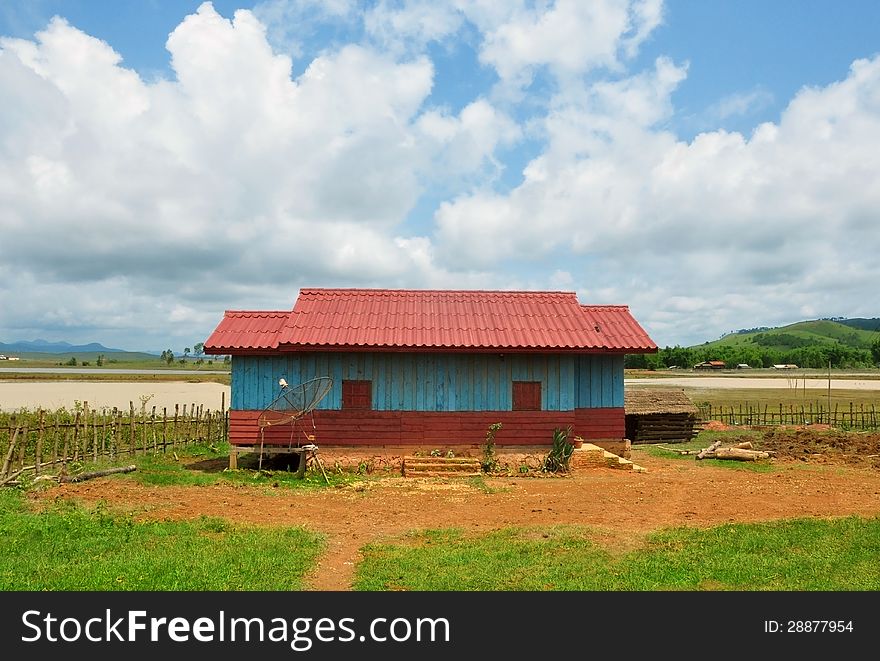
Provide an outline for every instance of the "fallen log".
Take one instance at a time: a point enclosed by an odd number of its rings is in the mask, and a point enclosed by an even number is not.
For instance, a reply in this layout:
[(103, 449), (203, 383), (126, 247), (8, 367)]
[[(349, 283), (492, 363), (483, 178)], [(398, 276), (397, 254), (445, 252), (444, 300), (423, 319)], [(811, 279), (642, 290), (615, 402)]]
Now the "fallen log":
[(732, 447), (734, 448), (741, 449), (746, 449), (750, 450), (754, 448), (753, 447), (751, 441), (745, 441), (733, 445)]
[(79, 482), (109, 475), (123, 473), (127, 473), (135, 471), (137, 467), (133, 464), (128, 466), (118, 467), (93, 471), (71, 476), (63, 475), (58, 478), (60, 483)]
[(692, 449), (686, 450), (671, 448), (666, 447), (661, 445), (657, 445), (656, 447), (663, 450), (676, 453), (680, 455), (689, 455), (696, 454), (701, 451)]
[(719, 459), (723, 459), (745, 461), (756, 461), (759, 459), (766, 459), (772, 456), (768, 452), (745, 449), (734, 447), (729, 447), (725, 448), (719, 448), (714, 451), (714, 458)]
[(719, 440), (710, 445), (708, 448), (705, 448), (698, 453), (695, 458), (698, 460), (701, 460), (707, 458), (711, 458), (716, 450), (720, 447), (722, 442)]

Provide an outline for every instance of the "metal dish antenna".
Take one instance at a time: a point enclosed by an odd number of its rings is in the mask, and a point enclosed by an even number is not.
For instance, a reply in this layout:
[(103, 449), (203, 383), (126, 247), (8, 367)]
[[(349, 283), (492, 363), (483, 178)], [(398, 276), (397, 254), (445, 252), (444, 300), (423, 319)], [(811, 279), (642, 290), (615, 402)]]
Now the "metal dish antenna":
[[(333, 382), (330, 377), (321, 376), (292, 387), (283, 378), (279, 380), (280, 392), (268, 406), (263, 410), (258, 418), (258, 426), (260, 430), (260, 448), (259, 469), (262, 465), (264, 441), (264, 432), (267, 427), (272, 427), (286, 424), (291, 426), (289, 445), (293, 447), (295, 431), (300, 422), (308, 415), (311, 420), (312, 432), (316, 430), (313, 411), (321, 401), (331, 390)], [(313, 443), (315, 436), (302, 429), (305, 444)]]

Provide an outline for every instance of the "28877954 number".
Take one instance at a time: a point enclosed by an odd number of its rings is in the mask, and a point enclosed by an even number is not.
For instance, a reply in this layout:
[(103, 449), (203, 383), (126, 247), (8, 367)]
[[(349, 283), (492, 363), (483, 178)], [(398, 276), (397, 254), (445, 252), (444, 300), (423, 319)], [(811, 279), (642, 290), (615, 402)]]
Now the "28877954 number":
[(854, 629), (852, 620), (790, 620), (783, 622), (772, 620), (765, 620), (764, 625), (765, 632), (772, 633), (778, 632), (795, 633), (836, 633), (853, 632)]

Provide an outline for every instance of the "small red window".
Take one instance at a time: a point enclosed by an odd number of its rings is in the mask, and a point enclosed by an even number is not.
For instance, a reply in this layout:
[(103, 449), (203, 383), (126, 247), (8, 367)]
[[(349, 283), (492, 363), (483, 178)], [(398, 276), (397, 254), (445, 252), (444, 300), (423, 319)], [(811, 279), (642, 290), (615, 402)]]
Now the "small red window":
[(541, 382), (518, 381), (514, 381), (512, 395), (512, 410), (541, 410)]
[(367, 380), (343, 380), (342, 385), (342, 403), (343, 409), (357, 409), (370, 410), (372, 407), (372, 382)]

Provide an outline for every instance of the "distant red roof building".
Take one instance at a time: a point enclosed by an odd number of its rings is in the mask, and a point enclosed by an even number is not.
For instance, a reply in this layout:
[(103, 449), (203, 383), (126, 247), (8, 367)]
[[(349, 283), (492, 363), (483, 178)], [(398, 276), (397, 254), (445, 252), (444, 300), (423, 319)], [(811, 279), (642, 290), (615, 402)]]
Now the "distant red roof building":
[(292, 311), (227, 311), (219, 325), (205, 343), (205, 352), (212, 354), (247, 354), (269, 352), (329, 350), (515, 352), (645, 353), (656, 351), (656, 345), (631, 315), (627, 306), (598, 306), (580, 305), (574, 292), (339, 289), (302, 289)]

